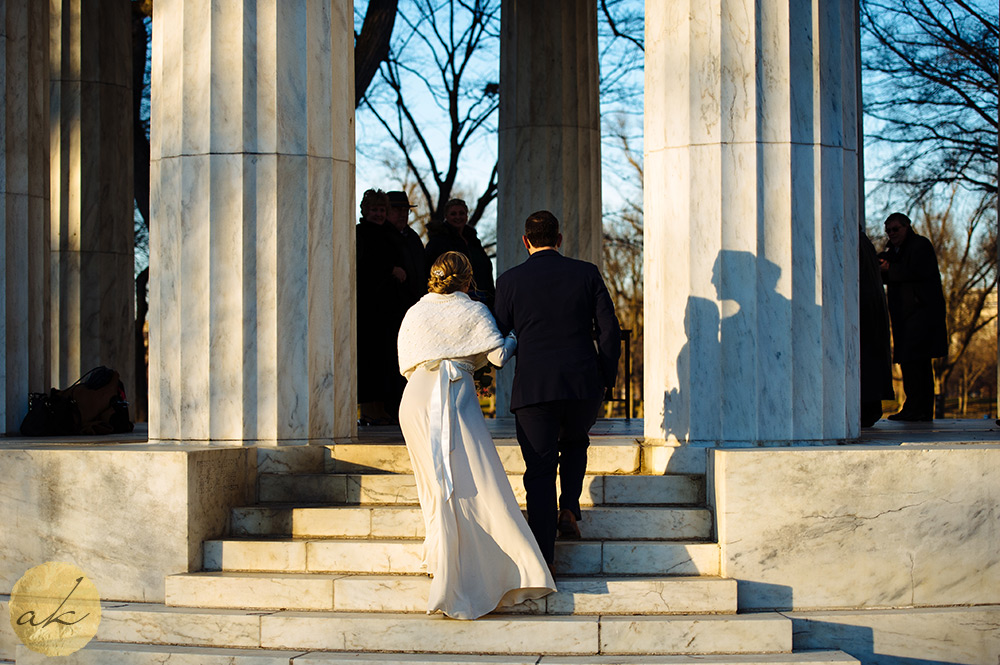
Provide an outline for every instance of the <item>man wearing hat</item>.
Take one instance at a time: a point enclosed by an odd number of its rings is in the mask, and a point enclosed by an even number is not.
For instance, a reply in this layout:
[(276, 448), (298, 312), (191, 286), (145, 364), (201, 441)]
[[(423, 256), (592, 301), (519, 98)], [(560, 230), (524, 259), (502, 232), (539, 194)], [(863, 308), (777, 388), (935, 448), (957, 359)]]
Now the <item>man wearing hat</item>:
[[(400, 291), (399, 308), (393, 323), (397, 331), (407, 310), (427, 292), (424, 246), (419, 236), (408, 224), (410, 209), (414, 207), (409, 202), (406, 191), (387, 191), (388, 206), (386, 216), (386, 225), (395, 230), (389, 233), (403, 262), (402, 268), (406, 271), (406, 279), (399, 285)], [(390, 397), (386, 405), (387, 410), (395, 417), (407, 381), (396, 371)], [(398, 367), (398, 358), (395, 366)]]
[(424, 247), (419, 236), (409, 225), (409, 212), (414, 206), (409, 203), (407, 194), (403, 191), (391, 191), (387, 193), (388, 205), (386, 220), (399, 234), (391, 234), (404, 261), (403, 268), (408, 276), (402, 285), (405, 293), (405, 307), (400, 316), (428, 290), (424, 277), (426, 273), (424, 263)]

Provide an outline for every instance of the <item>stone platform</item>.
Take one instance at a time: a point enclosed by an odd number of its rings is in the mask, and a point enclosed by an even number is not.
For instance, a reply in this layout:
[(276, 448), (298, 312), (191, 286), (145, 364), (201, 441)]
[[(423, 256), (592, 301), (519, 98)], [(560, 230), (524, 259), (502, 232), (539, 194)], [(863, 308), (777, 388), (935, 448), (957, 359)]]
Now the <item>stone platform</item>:
[[(423, 615), (427, 581), (419, 569), (422, 527), (406, 450), (396, 428), (363, 428), (355, 441), (328, 446), (244, 447), (147, 443), (141, 429), (131, 436), (67, 440), (0, 440), (0, 510), (4, 551), (0, 564), (0, 610), (5, 611), (12, 585), (28, 567), (53, 559), (78, 564), (97, 585), (103, 600), (103, 619), (96, 641), (64, 663), (550, 663), (554, 664), (703, 662), (712, 665), (762, 663), (994, 664), (1000, 651), (1000, 496), (1000, 429), (991, 421), (881, 422), (856, 441), (834, 446), (712, 448), (648, 446), (641, 441), (642, 421), (600, 421), (595, 428), (584, 500), (584, 541), (558, 543), (556, 594), (470, 623)], [(521, 462), (510, 421), (488, 423), (519, 498)], [(41, 657), (18, 645), (7, 621), (0, 622), (0, 661), (40, 662)]]

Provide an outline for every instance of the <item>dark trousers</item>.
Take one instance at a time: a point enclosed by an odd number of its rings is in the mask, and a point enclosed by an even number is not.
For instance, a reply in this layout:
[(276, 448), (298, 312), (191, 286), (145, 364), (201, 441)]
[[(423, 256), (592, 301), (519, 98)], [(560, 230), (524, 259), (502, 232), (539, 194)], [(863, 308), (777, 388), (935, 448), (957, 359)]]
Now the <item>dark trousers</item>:
[(596, 420), (601, 404), (601, 399), (588, 400), (562, 400), (535, 404), (518, 408), (515, 412), (517, 438), (526, 464), (524, 482), (529, 526), (547, 563), (554, 562), (554, 545), (557, 523), (557, 508), (555, 482), (557, 471), (560, 478), (559, 508), (571, 510), (578, 520), (581, 516), (579, 501), (587, 463), (588, 433)]
[(905, 399), (903, 410), (909, 413), (924, 414), (933, 418), (934, 412), (934, 383), (932, 363), (930, 358), (900, 363), (902, 374)]

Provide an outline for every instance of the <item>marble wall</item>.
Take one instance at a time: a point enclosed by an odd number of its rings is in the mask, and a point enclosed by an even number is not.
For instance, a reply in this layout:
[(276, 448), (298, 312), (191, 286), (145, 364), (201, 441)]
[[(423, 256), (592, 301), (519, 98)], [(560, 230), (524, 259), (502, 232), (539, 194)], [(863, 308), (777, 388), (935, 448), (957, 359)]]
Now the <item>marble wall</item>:
[[(562, 254), (602, 265), (602, 223), (597, 12), (593, 3), (580, 0), (552, 3), (529, 0), (504, 0), (501, 4), (500, 79), (497, 228), (497, 274), (523, 262), (528, 255), (521, 241), (526, 217), (533, 212), (547, 208), (559, 219), (563, 239)], [(514, 364), (499, 373), (497, 387), (497, 414), (507, 417)]]
[(154, 16), (152, 66), (150, 329), (150, 439), (288, 443), (327, 442), (356, 433), (354, 298), (354, 163), (353, 10), (348, 0), (276, 3), (209, 3), (198, 0), (158, 0)]
[(710, 451), (709, 495), (714, 500), (723, 576), (738, 579), (740, 610), (778, 609), (881, 608), (1000, 604), (1000, 500), (995, 483), (1000, 474), (1000, 445), (882, 447), (860, 446), (731, 449)]
[(814, 3), (774, 0), (709, 3), (691, 0), (666, 3), (646, 2), (644, 257), (645, 346), (644, 353), (645, 439), (684, 443), (829, 441), (854, 437), (858, 434), (857, 370), (857, 227), (859, 220), (858, 68), (856, 2), (849, 0)]
[(4, 395), (0, 402), (0, 432), (16, 432), (26, 411), (28, 392), (48, 390), (49, 384), (49, 256), (48, 89), (36, 82), (46, 80), (49, 59), (48, 26), (49, 3), (30, 0), (14, 0), (0, 4), (0, 71), (5, 72), (0, 87), (0, 199), (0, 254), (3, 266), (0, 270), (0, 388)]
[(253, 501), (256, 484), (256, 450), (245, 448), (123, 444), (114, 446), (38, 446), (26, 449), (0, 449), (0, 514), (4, 515), (0, 528), (3, 555), (0, 559), (0, 594), (8, 594), (27, 569), (48, 561), (67, 561), (80, 567), (96, 585), (103, 600), (163, 602), (165, 575), (202, 569), (202, 541), (224, 535), (231, 507)]
[(51, 331), (52, 385), (66, 388), (94, 366), (105, 365), (118, 370), (129, 394), (134, 389), (134, 271), (131, 73), (131, 1), (121, 0), (81, 3), (76, 0), (52, 0), (50, 27), (49, 107), (51, 191)]

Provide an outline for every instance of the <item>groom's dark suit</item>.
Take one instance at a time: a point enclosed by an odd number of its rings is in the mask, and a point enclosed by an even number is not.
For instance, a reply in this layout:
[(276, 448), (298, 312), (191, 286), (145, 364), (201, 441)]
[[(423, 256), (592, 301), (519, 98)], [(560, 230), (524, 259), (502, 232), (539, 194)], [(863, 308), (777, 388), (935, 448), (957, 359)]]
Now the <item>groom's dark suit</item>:
[(620, 348), (620, 330), (611, 298), (596, 265), (562, 256), (555, 249), (536, 251), (524, 263), (505, 272), (497, 281), (495, 310), (498, 326), (504, 335), (514, 329), (518, 341), (516, 366), (510, 407), (516, 418), (518, 440), (527, 465), (524, 480), (527, 497), (528, 521), (546, 561), (552, 564), (557, 517), (555, 479), (558, 465), (561, 488), (559, 508), (571, 511), (580, 519), (579, 499), (586, 467), (589, 428), (595, 422), (605, 390), (614, 385)]

